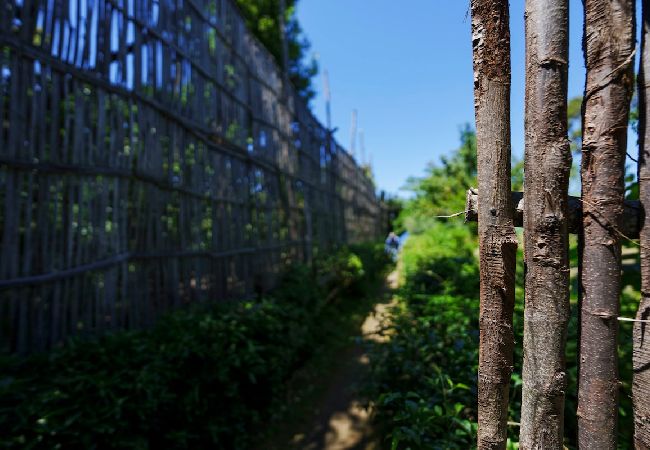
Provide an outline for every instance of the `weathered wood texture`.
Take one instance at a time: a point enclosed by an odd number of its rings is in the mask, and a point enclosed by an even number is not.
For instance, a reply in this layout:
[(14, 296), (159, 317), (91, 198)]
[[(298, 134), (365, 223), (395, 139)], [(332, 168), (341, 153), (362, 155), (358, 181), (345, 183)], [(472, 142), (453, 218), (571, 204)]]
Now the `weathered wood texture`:
[(525, 123), (524, 253), (526, 266), (524, 323), (520, 446), (522, 450), (563, 448), (564, 404), (566, 385), (566, 363), (565, 350), (568, 320), (570, 316), (568, 242), (568, 186), (572, 158), (567, 133), (568, 7), (568, 0), (526, 0), (525, 11), (526, 59)]
[[(650, 128), (647, 121), (650, 116), (650, 103), (648, 99), (648, 86), (650, 82), (650, 12), (650, 0), (642, 0), (642, 25), (641, 60), (638, 78), (639, 106), (639, 163), (638, 167), (639, 193), (640, 199), (644, 212), (650, 210), (650, 150), (648, 146), (650, 142)], [(650, 449), (650, 331), (647, 323), (634, 323), (633, 350), (633, 384), (632, 388), (635, 424), (635, 443), (637, 450)], [(642, 296), (636, 318), (640, 320), (650, 320), (650, 222), (645, 218), (649, 215), (646, 212), (640, 221), (641, 267), (641, 290)]]
[(583, 105), (582, 178), (584, 245), (582, 253), (582, 265), (581, 282), (583, 290), (580, 325), (580, 343), (578, 401), (578, 447), (585, 449), (616, 449), (617, 443), (618, 393), (619, 389), (617, 343), (621, 266), (621, 253), (620, 236), (614, 229), (620, 228), (624, 201), (624, 166), (626, 154), (628, 116), (634, 81), (633, 60), (635, 41), (635, 2), (631, 0), (585, 0), (585, 26), (584, 45), (587, 76)]
[[(640, 221), (643, 215), (640, 202), (636, 200), (625, 200), (623, 205), (624, 211), (617, 234), (622, 238), (639, 239), (639, 229)], [(582, 203), (581, 198), (568, 196), (567, 219), (567, 226), (569, 234), (579, 234), (582, 224)], [(466, 222), (478, 222), (478, 208), (479, 198), (477, 189), (469, 189), (466, 198), (465, 218)], [(523, 192), (512, 192), (512, 209), (511, 213), (515, 227), (523, 227), (524, 199)]]
[(2, 351), (24, 352), (48, 349), (72, 335), (145, 327), (167, 310), (191, 303), (246, 296), (267, 288), (284, 263), (341, 243), (377, 237), (382, 212), (371, 181), (314, 117), (289, 85), (283, 87), (282, 74), (272, 57), (246, 29), (242, 18), (230, 0), (193, 0), (169, 2), (146, 0), (96, 0), (90, 1), (0, 0), (0, 235), (0, 335)]
[(475, 110), (477, 135), (478, 177), (479, 191), (485, 193), (479, 207), (480, 298), (480, 341), (478, 387), (478, 449), (505, 449), (507, 432), (508, 396), (513, 359), (513, 338), (512, 321), (514, 298), (515, 259), (517, 242), (511, 216), (510, 145), (510, 44), (508, 0), (471, 0)]

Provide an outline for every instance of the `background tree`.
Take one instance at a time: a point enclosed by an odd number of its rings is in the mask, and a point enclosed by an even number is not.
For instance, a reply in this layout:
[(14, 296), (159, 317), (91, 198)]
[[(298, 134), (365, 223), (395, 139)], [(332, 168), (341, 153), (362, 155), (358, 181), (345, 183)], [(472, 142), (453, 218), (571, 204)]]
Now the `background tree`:
[(398, 228), (406, 228), (412, 232), (421, 231), (432, 225), (432, 222), (436, 220), (434, 216), (445, 215), (462, 211), (465, 205), (465, 192), (471, 187), (476, 185), (476, 134), (468, 123), (460, 128), (460, 147), (446, 156), (442, 156), (438, 163), (431, 163), (427, 166), (424, 177), (410, 177), (403, 189), (413, 192), (416, 196), (406, 204), (407, 211), (401, 215), (397, 223)]
[[(314, 97), (315, 93), (311, 81), (318, 72), (318, 64), (314, 58), (307, 55), (312, 45), (304, 34), (295, 14), (298, 0), (286, 0), (285, 20), (287, 33), (288, 55), (289, 65), (288, 69), (290, 80), (300, 96), (308, 102)], [(275, 58), (278, 64), (283, 68), (282, 45), (279, 20), (280, 6), (279, 0), (235, 0), (245, 18), (248, 29), (252, 31)]]

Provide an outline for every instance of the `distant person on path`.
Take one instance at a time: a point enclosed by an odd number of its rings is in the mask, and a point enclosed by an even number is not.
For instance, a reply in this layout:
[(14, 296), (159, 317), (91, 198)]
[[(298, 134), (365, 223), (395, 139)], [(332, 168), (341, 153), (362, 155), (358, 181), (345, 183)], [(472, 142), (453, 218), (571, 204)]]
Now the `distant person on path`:
[(397, 260), (398, 251), (400, 246), (400, 240), (396, 234), (392, 230), (388, 236), (385, 242), (385, 249), (386, 253), (390, 255), (394, 262)]

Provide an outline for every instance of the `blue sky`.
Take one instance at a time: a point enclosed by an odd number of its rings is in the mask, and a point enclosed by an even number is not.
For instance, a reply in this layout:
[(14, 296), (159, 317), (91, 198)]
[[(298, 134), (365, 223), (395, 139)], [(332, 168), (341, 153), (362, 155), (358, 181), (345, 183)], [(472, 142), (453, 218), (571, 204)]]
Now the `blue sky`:
[[(333, 125), (338, 127), (337, 138), (345, 147), (349, 147), (352, 109), (358, 109), (358, 127), (364, 130), (366, 151), (371, 154), (378, 187), (391, 193), (408, 194), (399, 190), (409, 176), (421, 176), (427, 164), (459, 146), (459, 127), (474, 120), (472, 57), (468, 10), (469, 0), (412, 0), (401, 2), (390, 0), (301, 0), (298, 7), (298, 17), (323, 70), (328, 69), (332, 94)], [(511, 4), (512, 76), (512, 144), (514, 157), (523, 157), (524, 139), (523, 127), (524, 117), (524, 0), (512, 0)], [(570, 48), (569, 97), (583, 94), (585, 70), (581, 46), (583, 15), (582, 0), (570, 0)], [(318, 94), (312, 105), (317, 116), (325, 124), (325, 110), (321, 76), (315, 81)]]

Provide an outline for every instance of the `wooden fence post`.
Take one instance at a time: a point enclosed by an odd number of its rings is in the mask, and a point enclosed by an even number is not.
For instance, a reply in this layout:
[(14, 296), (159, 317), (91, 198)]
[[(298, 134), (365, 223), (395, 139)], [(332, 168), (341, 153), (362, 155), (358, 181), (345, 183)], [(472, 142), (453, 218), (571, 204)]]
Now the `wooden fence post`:
[(507, 437), (508, 399), (513, 356), (513, 338), (512, 321), (514, 298), (514, 282), (517, 242), (511, 215), (510, 142), (510, 45), (508, 0), (471, 0), (475, 107), (477, 135), (478, 183), (482, 198), (479, 204), (480, 298), (480, 338), (478, 396), (478, 449), (505, 449)]
[[(650, 142), (650, 129), (647, 123), (650, 105), (647, 96), (648, 77), (650, 73), (650, 47), (647, 42), (650, 37), (650, 0), (642, 0), (642, 24), (641, 61), (638, 79), (639, 101), (639, 157), (638, 174), (640, 199), (645, 215), (640, 221), (641, 269), (641, 290), (642, 296), (637, 315), (637, 319), (647, 321), (650, 317), (650, 225), (647, 212), (650, 208), (650, 152), (646, 145)], [(634, 323), (633, 353), (633, 384), (632, 388), (635, 424), (635, 444), (637, 449), (650, 449), (650, 337), (647, 323)]]
[(564, 398), (566, 386), (565, 353), (567, 326), (570, 314), (569, 295), (568, 229), (568, 188), (571, 163), (571, 154), (567, 133), (568, 4), (568, 0), (527, 0), (525, 17), (526, 49), (525, 140), (524, 240), (526, 272), (525, 288), (524, 355), (522, 376), (523, 380), (520, 449), (563, 449)]
[(618, 391), (618, 371), (617, 342), (621, 267), (619, 227), (623, 213), (624, 191), (624, 167), (626, 152), (629, 105), (633, 89), (634, 25), (634, 0), (585, 0), (585, 26), (584, 45), (587, 76), (583, 106), (582, 188), (584, 242), (581, 279), (583, 291), (581, 314), (578, 403), (578, 446), (582, 449), (615, 449), (617, 444)]

